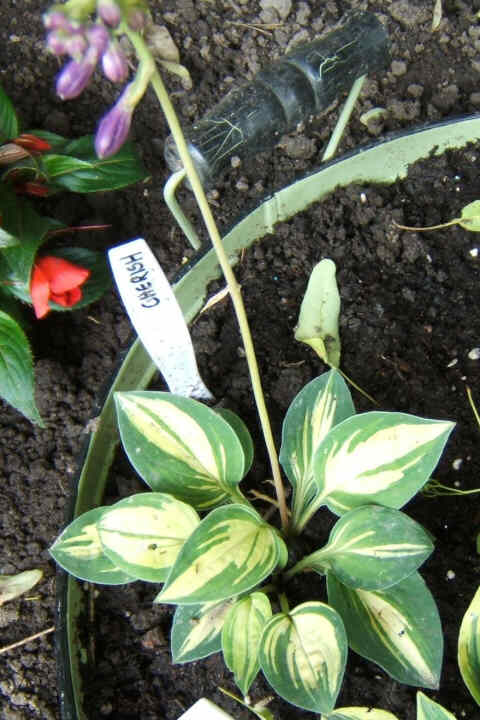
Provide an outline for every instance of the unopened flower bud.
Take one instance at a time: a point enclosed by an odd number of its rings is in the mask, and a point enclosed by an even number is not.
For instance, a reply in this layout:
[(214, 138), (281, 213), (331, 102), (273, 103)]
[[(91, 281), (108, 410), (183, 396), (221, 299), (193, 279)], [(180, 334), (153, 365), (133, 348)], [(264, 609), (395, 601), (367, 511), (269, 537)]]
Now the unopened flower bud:
[(44, 24), (47, 30), (63, 30), (67, 32), (71, 32), (74, 29), (72, 24), (65, 14), (59, 11), (52, 11), (44, 14), (43, 18)]
[(80, 61), (85, 52), (87, 48), (87, 41), (83, 33), (79, 32), (74, 32), (65, 42), (66, 50), (71, 57), (76, 60)]
[(66, 37), (64, 33), (60, 33), (56, 31), (50, 31), (47, 36), (46, 43), (48, 49), (54, 54), (58, 56), (61, 56), (67, 53)]
[(141, 10), (137, 8), (138, 9), (132, 9), (128, 14), (127, 21), (130, 28), (135, 31), (138, 31), (143, 29), (145, 25), (146, 19), (145, 13)]
[(114, 28), (117, 27), (121, 19), (121, 13), (120, 9), (117, 4), (114, 0), (98, 0), (97, 7), (97, 11), (101, 19), (108, 25)]
[(132, 118), (133, 108), (126, 100), (128, 96), (128, 92), (129, 86), (126, 87), (120, 98), (114, 106), (102, 119), (98, 127), (95, 139), (95, 149), (98, 157), (103, 158), (108, 157), (116, 153), (121, 147), (127, 139), (129, 132)]
[(95, 24), (95, 25), (88, 29), (86, 34), (91, 47), (95, 49), (98, 54), (98, 58), (104, 53), (106, 49), (109, 42), (110, 38), (109, 34), (107, 30), (104, 26), (99, 24)]
[(63, 69), (57, 77), (56, 91), (62, 100), (72, 99), (80, 95), (89, 82), (95, 68), (98, 58), (97, 51), (93, 48), (89, 48), (86, 53), (83, 59), (79, 61), (71, 60)]
[(102, 57), (102, 65), (105, 76), (111, 81), (116, 83), (123, 82), (127, 79), (129, 70), (127, 60), (123, 52), (116, 42), (111, 42), (108, 48)]

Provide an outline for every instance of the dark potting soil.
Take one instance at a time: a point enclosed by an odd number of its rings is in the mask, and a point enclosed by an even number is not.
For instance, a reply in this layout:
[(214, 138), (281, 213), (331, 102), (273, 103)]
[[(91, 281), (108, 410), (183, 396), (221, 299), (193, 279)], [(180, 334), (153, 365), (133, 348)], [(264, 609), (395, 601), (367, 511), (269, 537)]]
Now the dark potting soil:
[[(293, 397), (307, 382), (326, 369), (310, 349), (294, 341), (293, 330), (311, 267), (323, 257), (335, 259), (342, 302), (342, 370), (375, 398), (379, 408), (456, 421), (457, 427), (434, 476), (439, 482), (465, 491), (480, 485), (480, 432), (466, 398), (465, 388), (480, 389), (480, 361), (467, 356), (479, 343), (480, 333), (478, 236), (457, 226), (428, 233), (400, 231), (394, 223), (418, 226), (437, 224), (459, 215), (462, 207), (480, 194), (476, 147), (421, 162), (412, 168), (407, 179), (393, 187), (352, 187), (338, 191), (290, 221), (277, 226), (274, 234), (244, 253), (236, 273), (244, 294), (278, 446), (282, 420)], [(169, 666), (169, 633), (172, 609), (151, 604), (159, 588), (140, 583), (125, 587), (95, 590), (95, 642), (96, 662), (87, 682), (89, 717), (144, 718), (173, 720), (199, 696), (207, 696), (240, 719), (250, 715), (219, 692), (218, 685), (235, 693), (231, 674), (224, 666), (220, 653), (190, 665)], [(447, 496), (427, 497), (422, 493), (408, 504), (406, 511), (435, 536), (436, 550), (421, 571), (438, 604), (445, 634), (445, 657), (440, 690), (430, 694), (458, 717), (475, 718), (475, 705), (461, 681), (456, 663), (456, 646), (460, 621), (480, 581), (480, 569), (474, 546), (480, 518), (475, 497)], [(218, 399), (244, 417), (260, 449), (255, 466), (244, 483), (268, 493), (269, 466), (262, 450), (242, 347), (229, 300), (223, 300), (195, 321), (192, 331), (202, 376)], [(345, 681), (337, 705), (380, 707), (405, 720), (415, 719), (415, 689), (398, 684), (379, 668), (350, 651)], [(287, 592), (291, 606), (313, 599), (326, 600), (324, 581), (313, 573), (297, 581)], [(305, 541), (308, 553), (324, 544), (335, 518), (323, 509), (311, 521)], [(128, 464), (121, 458), (112, 475), (111, 493), (116, 497), (146, 489), (132, 477)], [(314, 714), (293, 707), (277, 699), (269, 705), (276, 718), (314, 718)], [(251, 697), (256, 701), (273, 694), (261, 675), (251, 688)], [(374, 408), (365, 397), (353, 390), (357, 411)], [(222, 287), (221, 281), (211, 287), (212, 294)]]
[[(267, 399), (277, 434), (288, 403), (304, 383), (324, 370), (308, 349), (293, 341), (293, 328), (311, 266), (325, 254), (337, 261), (342, 300), (343, 369), (375, 397), (381, 408), (455, 419), (458, 424), (436, 477), (466, 489), (480, 485), (478, 433), (465, 396), (465, 383), (470, 383), (478, 402), (478, 361), (468, 359), (468, 352), (479, 345), (478, 262), (472, 253), (477, 236), (457, 228), (426, 235), (397, 232), (391, 220), (420, 226), (450, 219), (480, 193), (471, 154), (427, 176), (424, 201), (417, 185), (403, 184), (396, 200), (390, 204), (390, 189), (343, 191), (308, 214), (278, 227), (274, 238), (254, 247), (239, 266), (262, 368)], [(348, 10), (362, 8), (377, 13), (392, 37), (392, 66), (368, 79), (339, 150), (340, 154), (384, 133), (479, 110), (480, 27), (475, 16), (480, 1), (443, 0), (443, 18), (438, 32), (431, 32), (433, 0), (329, 0), (325, 3), (240, 0), (165, 0), (151, 8), (156, 22), (167, 26), (193, 79), (193, 89), (187, 92), (174, 77), (166, 78), (183, 124), (199, 118), (231, 89), (284, 53), (290, 45), (311, 39), (332, 27)], [(0, 574), (12, 574), (39, 566), (45, 577), (28, 595), (0, 606), (0, 648), (52, 627), (55, 621), (55, 567), (47, 551), (62, 528), (79, 450), (101, 386), (106, 382), (119, 351), (127, 345), (131, 327), (113, 290), (89, 308), (73, 313), (57, 313), (31, 326), (39, 407), (47, 428), (35, 428), (6, 404), (0, 405)], [(175, 718), (203, 693), (242, 719), (246, 714), (218, 693), (217, 684), (233, 689), (231, 678), (214, 656), (196, 664), (170, 668), (168, 647), (169, 615), (159, 607), (151, 608), (152, 587), (137, 583), (122, 590), (102, 592), (95, 601), (97, 666), (90, 687), (97, 717)], [(162, 188), (169, 173), (162, 159), (166, 127), (150, 92), (135, 113), (132, 135), (152, 177), (149, 183), (116, 193), (79, 197), (65, 194), (36, 209), (71, 224), (112, 223), (111, 230), (65, 238), (65, 243), (103, 249), (140, 235), (146, 236), (170, 278), (192, 253), (163, 203)], [(0, 82), (19, 110), (24, 130), (39, 127), (73, 138), (91, 132), (120, 91), (96, 73), (91, 86), (77, 99), (63, 104), (54, 94), (53, 81), (59, 63), (45, 51), (41, 15), (48, 5), (42, 0), (0, 0)], [(478, 523), (476, 498), (419, 498), (406, 509), (437, 537), (437, 551), (422, 571), (438, 603), (446, 634), (446, 656), (440, 692), (431, 694), (461, 718), (476, 719), (478, 710), (464, 689), (454, 659), (459, 621), (479, 582), (475, 540)], [(282, 140), (278, 149), (233, 168), (210, 195), (215, 214), (224, 227), (265, 194), (318, 165), (339, 109), (335, 107)], [(57, 720), (59, 716), (53, 634), (0, 654), (0, 718), (7, 720)], [(254, 434), (258, 423), (251, 404), (240, 345), (228, 301), (223, 301), (196, 323), (193, 332), (205, 381), (239, 411)], [(400, 720), (414, 719), (414, 690), (396, 685), (381, 671), (351, 654), (340, 704), (370, 704), (392, 710)], [(123, 463), (115, 474), (114, 492), (123, 495), (139, 488)], [(387, 110), (383, 123), (367, 128), (359, 118), (374, 106)], [(321, 543), (326, 538), (332, 517), (326, 512), (310, 523)], [(253, 482), (261, 482), (269, 471), (260, 447)], [(271, 705), (282, 718), (310, 716), (285, 706)], [(188, 212), (195, 215), (191, 196), (184, 190), (179, 195)], [(270, 691), (257, 683), (251, 691), (255, 700)], [(354, 393), (358, 410), (370, 409), (366, 399)], [(122, 648), (110, 644), (117, 636), (128, 643)]]

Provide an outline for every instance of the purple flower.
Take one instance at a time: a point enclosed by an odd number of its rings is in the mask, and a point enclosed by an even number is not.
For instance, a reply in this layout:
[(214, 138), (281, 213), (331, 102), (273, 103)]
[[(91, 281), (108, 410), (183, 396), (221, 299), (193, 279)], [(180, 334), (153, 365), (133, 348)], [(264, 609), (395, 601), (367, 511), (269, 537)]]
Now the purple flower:
[(62, 30), (70, 32), (74, 29), (72, 24), (65, 15), (65, 14), (59, 11), (53, 11), (47, 13), (43, 16), (44, 24), (47, 30)]
[(75, 32), (66, 39), (65, 44), (66, 50), (71, 57), (76, 60), (80, 60), (84, 54), (87, 48), (87, 41), (83, 33), (79, 32)]
[(121, 147), (127, 139), (129, 132), (132, 118), (133, 108), (127, 100), (130, 84), (124, 91), (117, 102), (113, 107), (101, 120), (98, 127), (95, 139), (95, 149), (98, 157), (103, 158), (108, 157), (116, 153)]
[(97, 7), (97, 11), (102, 20), (108, 25), (112, 27), (117, 27), (121, 19), (121, 13), (120, 9), (114, 0), (98, 0)]
[(56, 91), (62, 100), (71, 99), (79, 96), (90, 80), (98, 60), (98, 52), (93, 48), (89, 48), (86, 53), (83, 59), (79, 61), (71, 60), (63, 69), (57, 77)]
[(49, 50), (54, 54), (58, 56), (64, 55), (68, 52), (67, 49), (66, 38), (63, 32), (61, 35), (58, 31), (50, 31), (47, 36), (46, 43)]
[(96, 24), (87, 30), (87, 37), (91, 47), (97, 51), (98, 55), (97, 59), (104, 53), (106, 49), (110, 39), (109, 33), (104, 26), (99, 24)]
[(129, 70), (127, 61), (125, 55), (116, 42), (111, 42), (108, 48), (102, 57), (102, 65), (105, 76), (114, 83), (123, 82), (127, 79)]

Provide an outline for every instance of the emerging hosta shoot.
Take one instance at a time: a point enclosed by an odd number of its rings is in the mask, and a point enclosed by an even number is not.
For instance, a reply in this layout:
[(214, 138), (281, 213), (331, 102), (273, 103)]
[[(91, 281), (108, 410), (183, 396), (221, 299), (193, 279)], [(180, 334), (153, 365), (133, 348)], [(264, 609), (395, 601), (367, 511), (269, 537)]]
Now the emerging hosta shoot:
[[(173, 661), (183, 663), (221, 651), (244, 697), (260, 669), (276, 692), (294, 705), (327, 716), (333, 712), (346, 667), (348, 646), (386, 670), (394, 678), (409, 685), (437, 688), (444, 649), (437, 607), (418, 570), (434, 548), (429, 534), (400, 509), (425, 485), (437, 463), (453, 426), (452, 422), (424, 419), (400, 413), (372, 412), (356, 415), (349, 390), (338, 371), (333, 369), (308, 384), (293, 401), (283, 425), (281, 463), (294, 491), (289, 532), (285, 533), (267, 522), (241, 491), (240, 484), (251, 464), (252, 440), (243, 422), (232, 413), (211, 409), (194, 400), (162, 392), (119, 392), (115, 399), (122, 442), (133, 465), (152, 490), (86, 513), (67, 527), (50, 551), (60, 565), (82, 579), (114, 585), (138, 579), (163, 585), (154, 602), (177, 605), (171, 639)], [(301, 531), (319, 509), (327, 508), (339, 516), (325, 545), (315, 548), (302, 540)], [(291, 579), (310, 572), (311, 600), (290, 608)], [(332, 717), (363, 720), (362, 709), (337, 710)], [(296, 561), (292, 560), (288, 551), (295, 535)], [(323, 598), (321, 578), (325, 577), (328, 603)], [(379, 720), (388, 720), (388, 713), (376, 711)], [(431, 717), (422, 709), (424, 720)]]

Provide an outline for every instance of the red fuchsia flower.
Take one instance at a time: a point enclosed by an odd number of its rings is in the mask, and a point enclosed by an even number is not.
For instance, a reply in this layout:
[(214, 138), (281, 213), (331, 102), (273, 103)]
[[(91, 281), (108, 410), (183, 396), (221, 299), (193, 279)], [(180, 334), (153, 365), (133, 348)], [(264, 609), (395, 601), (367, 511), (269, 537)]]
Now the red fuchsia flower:
[(39, 197), (44, 197), (48, 196), (49, 192), (49, 188), (45, 183), (32, 181), (22, 183), (18, 183), (14, 185), (14, 190), (17, 195), (27, 195)]
[(49, 301), (52, 301), (64, 307), (71, 307), (77, 304), (82, 298), (81, 286), (85, 283), (91, 274), (90, 270), (74, 264), (62, 258), (51, 256), (45, 256), (37, 259), (34, 265), (30, 285), (30, 292), (35, 314), (38, 320), (46, 315), (50, 310)]

